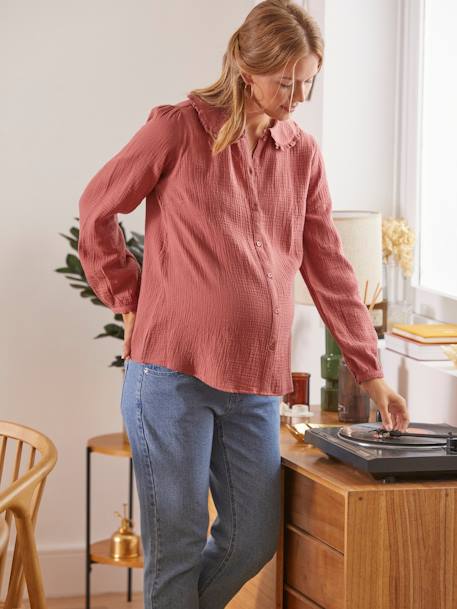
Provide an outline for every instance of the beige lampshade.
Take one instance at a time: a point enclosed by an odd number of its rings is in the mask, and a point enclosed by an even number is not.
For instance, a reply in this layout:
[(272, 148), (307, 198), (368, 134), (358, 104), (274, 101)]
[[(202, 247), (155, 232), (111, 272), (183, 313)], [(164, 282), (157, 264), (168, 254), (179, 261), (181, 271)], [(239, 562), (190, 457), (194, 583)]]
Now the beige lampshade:
[[(380, 212), (364, 211), (333, 210), (332, 215), (336, 227), (342, 241), (343, 251), (346, 257), (352, 265), (359, 284), (359, 292), (363, 301), (366, 281), (368, 285), (366, 301), (371, 304), (378, 282), (382, 286), (382, 216)], [(308, 289), (299, 271), (295, 277), (294, 294), (296, 303), (310, 305), (314, 304)], [(380, 293), (375, 302), (382, 302), (382, 293)]]

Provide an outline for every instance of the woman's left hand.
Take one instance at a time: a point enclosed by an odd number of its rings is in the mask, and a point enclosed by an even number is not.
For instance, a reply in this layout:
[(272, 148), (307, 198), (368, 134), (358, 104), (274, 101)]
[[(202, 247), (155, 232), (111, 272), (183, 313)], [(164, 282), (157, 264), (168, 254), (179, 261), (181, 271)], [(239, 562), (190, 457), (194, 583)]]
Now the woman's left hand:
[(385, 382), (383, 378), (376, 378), (361, 383), (361, 385), (366, 391), (374, 402), (381, 415), (384, 428), (389, 431), (393, 429), (405, 432), (410, 422), (405, 399), (397, 393)]
[(123, 313), (124, 331), (124, 338), (122, 359), (130, 359), (131, 343), (132, 335), (136, 317), (136, 312), (129, 312)]

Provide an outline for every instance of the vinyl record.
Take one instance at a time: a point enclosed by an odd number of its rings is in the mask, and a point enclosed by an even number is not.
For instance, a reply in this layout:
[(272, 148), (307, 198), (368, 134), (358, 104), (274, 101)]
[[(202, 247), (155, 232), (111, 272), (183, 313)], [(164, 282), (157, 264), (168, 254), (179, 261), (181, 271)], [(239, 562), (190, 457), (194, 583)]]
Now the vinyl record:
[(411, 447), (426, 448), (441, 447), (446, 445), (446, 438), (433, 437), (447, 433), (438, 427), (440, 426), (429, 427), (425, 425), (422, 427), (408, 427), (407, 433), (412, 434), (426, 434), (432, 437), (418, 437), (405, 435), (399, 436), (392, 435), (382, 427), (381, 423), (361, 423), (363, 424), (347, 425), (340, 428), (338, 435), (342, 439), (359, 444), (369, 446), (377, 445), (381, 448), (406, 448), (411, 449)]

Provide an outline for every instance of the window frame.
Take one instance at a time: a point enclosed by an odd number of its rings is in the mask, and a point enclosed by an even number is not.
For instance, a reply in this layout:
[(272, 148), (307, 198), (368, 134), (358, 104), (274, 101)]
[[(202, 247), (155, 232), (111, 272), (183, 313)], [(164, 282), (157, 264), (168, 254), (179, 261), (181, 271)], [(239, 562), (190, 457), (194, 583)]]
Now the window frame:
[(397, 83), (396, 134), (397, 132), (395, 158), (397, 180), (394, 189), (395, 206), (394, 212), (396, 216), (403, 216), (416, 234), (416, 243), (414, 255), (414, 270), (411, 279), (411, 291), (410, 296), (414, 314), (427, 317), (438, 321), (455, 323), (457, 316), (457, 299), (420, 285), (421, 203), (420, 197), (421, 137), (420, 120), (422, 112), (423, 70), (423, 58), (424, 50), (422, 44), (424, 28), (425, 2), (430, 0), (403, 0), (398, 3), (398, 34)]

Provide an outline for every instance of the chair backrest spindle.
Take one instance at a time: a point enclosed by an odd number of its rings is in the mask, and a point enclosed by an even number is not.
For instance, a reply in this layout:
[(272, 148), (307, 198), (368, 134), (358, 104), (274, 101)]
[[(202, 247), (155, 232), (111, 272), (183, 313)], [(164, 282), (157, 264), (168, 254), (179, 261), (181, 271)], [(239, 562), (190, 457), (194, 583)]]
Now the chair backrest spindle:
[(1, 484), (5, 459), (8, 437), (4, 435), (1, 435), (0, 454), (0, 486), (1, 488)]

